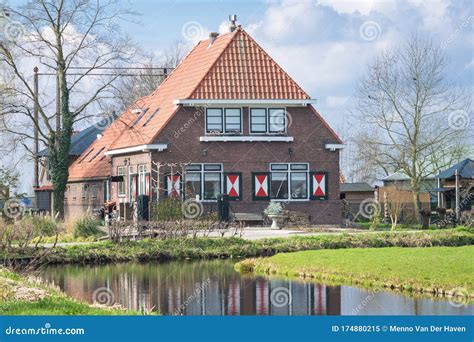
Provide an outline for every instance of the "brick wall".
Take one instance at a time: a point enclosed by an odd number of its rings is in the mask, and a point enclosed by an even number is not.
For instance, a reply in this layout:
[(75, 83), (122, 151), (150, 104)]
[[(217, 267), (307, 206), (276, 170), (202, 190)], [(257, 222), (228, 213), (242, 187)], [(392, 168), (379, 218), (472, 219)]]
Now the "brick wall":
[[(268, 205), (268, 201), (252, 201), (252, 184), (251, 173), (259, 171), (269, 171), (269, 163), (309, 163), (311, 171), (323, 171), (328, 172), (328, 200), (320, 201), (291, 202), (285, 205), (286, 209), (306, 212), (311, 219), (311, 224), (341, 224), (341, 212), (339, 194), (339, 153), (326, 150), (324, 144), (335, 140), (331, 133), (311, 110), (305, 107), (287, 108), (291, 118), (288, 135), (294, 137), (294, 142), (200, 142), (199, 137), (205, 134), (205, 120), (203, 111), (187, 107), (180, 110), (156, 139), (156, 143), (168, 143), (168, 150), (161, 152), (153, 152), (152, 159), (164, 163), (223, 163), (224, 172), (234, 171), (242, 172), (243, 180), (243, 197), (241, 202), (231, 201), (231, 207), (234, 212), (260, 213)], [(243, 108), (243, 124), (244, 136), (249, 134), (249, 123), (248, 108)], [(149, 161), (147, 153), (138, 155), (129, 156), (132, 163), (136, 163)], [(123, 164), (125, 157), (114, 158), (113, 165), (116, 173), (116, 165)], [(214, 203), (205, 203), (206, 210), (216, 209)], [(291, 147), (292, 153), (288, 153)]]

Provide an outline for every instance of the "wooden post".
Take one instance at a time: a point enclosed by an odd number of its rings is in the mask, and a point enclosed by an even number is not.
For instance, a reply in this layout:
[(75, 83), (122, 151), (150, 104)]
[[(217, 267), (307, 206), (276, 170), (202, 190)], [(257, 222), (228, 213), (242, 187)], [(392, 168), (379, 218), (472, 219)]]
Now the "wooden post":
[(455, 198), (456, 196), (455, 203), (456, 207), (455, 208), (456, 220), (459, 221), (460, 215), (460, 209), (459, 205), (460, 203), (459, 184), (459, 176), (457, 168), (455, 171)]

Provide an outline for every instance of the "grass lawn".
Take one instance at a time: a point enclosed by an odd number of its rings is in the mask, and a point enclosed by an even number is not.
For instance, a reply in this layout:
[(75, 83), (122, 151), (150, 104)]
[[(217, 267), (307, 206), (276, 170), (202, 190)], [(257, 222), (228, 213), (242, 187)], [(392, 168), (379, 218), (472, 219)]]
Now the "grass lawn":
[(92, 307), (85, 303), (76, 300), (67, 296), (56, 289), (18, 275), (0, 267), (0, 314), (3, 315), (135, 315), (139, 313), (127, 310), (97, 307)]
[(309, 277), (325, 282), (343, 284), (354, 284), (369, 287), (385, 287), (418, 292), (431, 292), (442, 293), (446, 291), (451, 291), (455, 288), (462, 288), (474, 297), (474, 246), (458, 247), (401, 248), (397, 247), (385, 248), (363, 248), (308, 251), (278, 254), (269, 258), (251, 259), (244, 260), (236, 265), (236, 269), (243, 272), (252, 272), (294, 277)]

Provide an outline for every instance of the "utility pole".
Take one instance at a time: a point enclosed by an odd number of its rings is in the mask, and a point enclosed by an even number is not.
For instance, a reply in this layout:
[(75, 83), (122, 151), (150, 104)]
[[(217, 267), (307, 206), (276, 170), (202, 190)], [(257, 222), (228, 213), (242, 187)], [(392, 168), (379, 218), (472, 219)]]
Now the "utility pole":
[(33, 70), (34, 72), (34, 188), (39, 188), (39, 158), (38, 154), (39, 150), (39, 139), (38, 132), (39, 118), (38, 113), (39, 109), (38, 96), (38, 67), (35, 66)]

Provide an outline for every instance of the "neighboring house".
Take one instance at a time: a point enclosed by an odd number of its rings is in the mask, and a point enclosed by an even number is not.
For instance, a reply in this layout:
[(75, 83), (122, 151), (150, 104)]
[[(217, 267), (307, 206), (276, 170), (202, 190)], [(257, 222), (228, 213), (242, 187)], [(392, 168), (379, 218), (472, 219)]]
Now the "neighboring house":
[[(383, 185), (377, 188), (377, 198), (380, 203), (385, 203), (384, 194), (387, 193), (389, 200), (394, 199), (407, 204), (403, 204), (407, 209), (413, 205), (413, 195), (411, 191), (411, 180), (404, 172), (398, 171), (382, 179)], [(437, 205), (437, 197), (431, 190), (436, 184), (436, 180), (435, 176), (429, 176), (422, 180), (420, 187), (420, 201), (423, 208), (431, 209), (434, 210)]]
[(438, 183), (437, 187), (432, 190), (439, 194), (439, 207), (456, 211), (456, 208), (459, 208), (459, 212), (471, 212), (474, 199), (474, 161), (468, 158), (442, 172), (436, 176)]
[[(38, 178), (39, 186), (34, 189), (35, 195), (36, 207), (41, 211), (50, 212), (52, 207), (52, 196), (53, 186), (51, 182), (50, 174), (48, 168), (48, 149), (44, 149), (38, 153), (39, 161), (39, 173)], [(101, 124), (91, 126), (81, 131), (74, 133), (71, 138), (71, 146), (69, 152), (69, 163), (70, 165), (92, 144), (103, 131), (103, 128)]]
[(375, 195), (374, 188), (365, 182), (357, 182), (353, 183), (340, 183), (340, 197), (343, 202), (343, 217), (346, 218), (353, 217), (357, 214), (360, 209), (361, 203), (365, 201), (371, 201), (375, 200)]
[(153, 203), (170, 196), (199, 200), (206, 212), (217, 210), (217, 197), (221, 194), (228, 194), (233, 212), (261, 214), (271, 199), (285, 203), (285, 209), (304, 212), (313, 224), (341, 224), (341, 208), (339, 192), (339, 152), (342, 142), (311, 104), (314, 100), (240, 27), (232, 27), (229, 32), (219, 35), (212, 33), (209, 39), (199, 42), (181, 63), (153, 93), (140, 99), (117, 119), (70, 167), (69, 190), (65, 201), (69, 212), (82, 206), (94, 187), (108, 189), (111, 200), (120, 203), (121, 214), (141, 194), (148, 195)]

